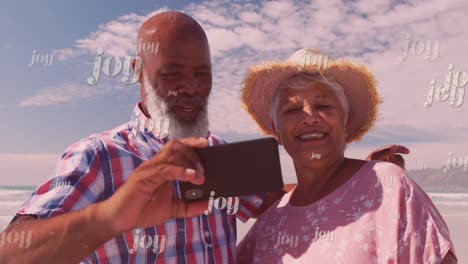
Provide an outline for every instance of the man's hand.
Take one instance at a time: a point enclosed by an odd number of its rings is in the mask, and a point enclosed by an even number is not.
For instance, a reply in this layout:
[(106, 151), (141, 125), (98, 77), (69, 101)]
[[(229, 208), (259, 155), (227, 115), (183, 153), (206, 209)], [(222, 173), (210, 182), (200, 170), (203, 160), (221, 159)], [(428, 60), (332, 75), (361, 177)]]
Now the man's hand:
[(382, 147), (375, 150), (365, 159), (370, 160), (381, 160), (391, 162), (405, 169), (405, 162), (403, 157), (397, 153), (405, 154), (409, 154), (410, 150), (407, 148), (403, 146), (397, 145), (388, 145), (383, 147)]
[(112, 223), (112, 228), (118, 232), (124, 232), (134, 228), (143, 228), (162, 224), (170, 219), (177, 218), (188, 218), (196, 216), (203, 213), (208, 206), (208, 201), (197, 202), (186, 204), (182, 200), (175, 198), (171, 181), (176, 180), (188, 182), (199, 185), (204, 183), (204, 170), (197, 155), (192, 148), (201, 148), (208, 147), (208, 140), (201, 138), (187, 138), (179, 141), (174, 140), (167, 143), (154, 157), (140, 165), (132, 174), (129, 178), (109, 199), (100, 204), (101, 206), (100, 210), (103, 214), (105, 219)]
[(33, 217), (23, 216), (19, 218), (4, 231), (8, 233), (15, 232), (31, 232), (32, 238), (27, 250), (16, 246), (12, 243), (7, 243), (4, 247), (0, 247), (0, 263), (77, 263), (108, 241), (123, 232), (139, 227), (143, 228), (162, 224), (171, 218), (184, 217), (192, 217), (203, 213), (208, 206), (208, 201), (188, 204), (178, 199), (174, 198), (171, 181), (175, 180), (186, 181), (196, 184), (202, 184), (204, 180), (204, 172), (197, 155), (192, 148), (203, 148), (208, 146), (207, 139), (188, 138), (178, 141), (172, 141), (168, 143), (152, 158), (139, 166), (122, 186), (108, 199), (102, 202), (95, 203), (81, 210), (71, 212), (45, 219), (34, 219)]

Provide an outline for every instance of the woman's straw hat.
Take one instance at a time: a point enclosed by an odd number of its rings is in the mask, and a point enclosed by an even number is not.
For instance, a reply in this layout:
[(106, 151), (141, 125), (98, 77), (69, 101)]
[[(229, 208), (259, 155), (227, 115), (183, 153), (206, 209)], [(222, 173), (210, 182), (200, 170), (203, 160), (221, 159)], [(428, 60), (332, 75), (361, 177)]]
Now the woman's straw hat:
[(282, 81), (299, 73), (305, 72), (313, 74), (321, 74), (328, 80), (337, 82), (343, 87), (349, 103), (349, 116), (346, 142), (359, 141), (362, 137), (375, 123), (378, 109), (378, 106), (382, 101), (376, 89), (376, 82), (373, 75), (362, 65), (356, 65), (346, 60), (338, 60), (336, 61), (327, 55), (315, 49), (302, 49), (297, 51), (287, 60), (282, 62), (274, 61), (264, 62), (250, 68), (244, 82), (241, 99), (244, 108), (257, 123), (263, 133), (270, 135), (274, 135), (273, 124), (269, 114), (272, 106), (272, 99), (279, 85)]

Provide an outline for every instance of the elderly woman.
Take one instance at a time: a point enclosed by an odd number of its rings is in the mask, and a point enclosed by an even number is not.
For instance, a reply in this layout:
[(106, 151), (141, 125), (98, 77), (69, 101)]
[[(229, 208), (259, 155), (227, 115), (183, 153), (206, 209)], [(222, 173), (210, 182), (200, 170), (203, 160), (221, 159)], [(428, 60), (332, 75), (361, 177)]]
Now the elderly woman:
[[(384, 161), (369, 161), (346, 158), (344, 154), (347, 144), (359, 140), (374, 125), (378, 106), (381, 101), (377, 92), (373, 75), (363, 66), (358, 66), (346, 61), (334, 61), (324, 54), (312, 49), (304, 49), (297, 52), (286, 62), (269, 62), (252, 68), (247, 76), (243, 90), (242, 99), (245, 108), (265, 133), (274, 136), (293, 159), (298, 181), (298, 186), (286, 194), (260, 217), (237, 248), (238, 263), (420, 263), (457, 263), (446, 223), (424, 191), (398, 166)], [(318, 58), (326, 58), (327, 65), (320, 64)]]

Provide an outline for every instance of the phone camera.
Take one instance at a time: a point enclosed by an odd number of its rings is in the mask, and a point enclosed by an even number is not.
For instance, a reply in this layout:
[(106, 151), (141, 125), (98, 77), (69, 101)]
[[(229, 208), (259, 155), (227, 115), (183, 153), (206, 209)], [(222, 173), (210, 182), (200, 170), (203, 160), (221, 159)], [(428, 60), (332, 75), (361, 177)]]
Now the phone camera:
[(199, 189), (191, 189), (186, 191), (185, 192), (185, 197), (188, 199), (193, 200), (201, 198), (203, 195), (203, 190)]

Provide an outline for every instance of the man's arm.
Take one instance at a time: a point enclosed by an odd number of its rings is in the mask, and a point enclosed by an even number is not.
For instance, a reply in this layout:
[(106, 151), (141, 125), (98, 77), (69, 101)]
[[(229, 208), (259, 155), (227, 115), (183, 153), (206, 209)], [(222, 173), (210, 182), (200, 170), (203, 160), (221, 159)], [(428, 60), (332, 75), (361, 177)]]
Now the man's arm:
[(77, 263), (90, 254), (96, 249), (109, 240), (116, 236), (119, 233), (112, 229), (112, 225), (106, 219), (102, 219), (99, 214), (101, 203), (97, 203), (90, 206), (80, 211), (69, 213), (51, 218), (42, 220), (36, 219), (30, 216), (23, 216), (19, 218), (14, 222), (5, 230), (6, 234), (12, 233), (31, 232), (31, 241), (26, 241), (24, 248), (20, 248), (16, 243), (5, 243), (4, 247), (0, 248), (0, 263)]
[(7, 228), (6, 232), (13, 232), (9, 240), (16, 240), (14, 232), (31, 231), (31, 238), (30, 247), (26, 248), (5, 243), (5, 247), (0, 248), (0, 263), (75, 263), (80, 261), (109, 240), (119, 234), (135, 228), (143, 228), (160, 225), (173, 218), (189, 218), (203, 213), (207, 207), (207, 201), (187, 204), (174, 197), (171, 181), (176, 180), (184, 181), (199, 185), (204, 183), (204, 170), (193, 148), (202, 148), (208, 146), (208, 141), (204, 139), (189, 138), (178, 141), (170, 141), (151, 159), (141, 164), (121, 187), (108, 199), (99, 203), (93, 204), (80, 211), (68, 213), (45, 220), (38, 220), (23, 216), (18, 219)]

